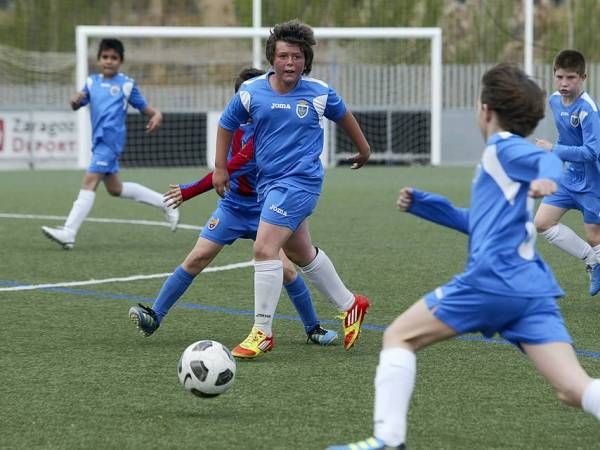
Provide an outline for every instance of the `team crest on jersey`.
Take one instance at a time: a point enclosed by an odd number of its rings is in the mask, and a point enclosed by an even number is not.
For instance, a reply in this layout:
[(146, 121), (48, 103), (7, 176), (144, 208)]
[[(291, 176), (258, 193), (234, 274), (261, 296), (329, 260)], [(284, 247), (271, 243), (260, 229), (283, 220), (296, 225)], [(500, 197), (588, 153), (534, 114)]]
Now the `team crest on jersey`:
[(309, 108), (307, 102), (303, 100), (300, 100), (296, 106), (296, 113), (299, 118), (303, 118), (306, 117)]
[(578, 127), (580, 123), (579, 115), (577, 114), (572, 114), (570, 117), (570, 123), (572, 127)]
[(219, 218), (213, 217), (211, 217), (207, 224), (207, 228), (210, 230), (213, 230), (218, 226), (219, 222)]
[(119, 95), (118, 94), (120, 90), (119, 86), (113, 85), (112, 85), (110, 89), (110, 94), (113, 96)]

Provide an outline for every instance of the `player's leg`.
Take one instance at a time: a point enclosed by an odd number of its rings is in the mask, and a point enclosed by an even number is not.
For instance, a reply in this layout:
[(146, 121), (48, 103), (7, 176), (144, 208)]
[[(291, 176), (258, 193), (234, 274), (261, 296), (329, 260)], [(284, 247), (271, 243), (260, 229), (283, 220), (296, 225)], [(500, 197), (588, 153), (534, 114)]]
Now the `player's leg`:
[(111, 195), (150, 205), (161, 210), (172, 231), (175, 231), (179, 222), (179, 210), (174, 208), (165, 206), (162, 194), (138, 183), (132, 182), (121, 182), (117, 172), (112, 174), (105, 179), (105, 185), (107, 190)]
[(156, 331), (171, 308), (186, 291), (192, 283), (195, 278), (217, 255), (223, 247), (223, 245), (201, 237), (199, 237), (194, 247), (186, 257), (184, 261), (164, 282), (152, 307), (148, 307), (141, 304), (131, 307), (129, 311), (129, 317), (144, 336), (150, 336)]
[(562, 342), (554, 342), (536, 345), (523, 343), (520, 345), (532, 361), (537, 369), (553, 387), (558, 398), (565, 404), (576, 407), (580, 407), (600, 420), (600, 380), (591, 378), (581, 366), (570, 343)]
[(309, 341), (317, 344), (326, 346), (332, 344), (337, 338), (337, 333), (331, 330), (327, 330), (320, 325), (310, 292), (303, 278), (299, 276), (292, 262), (288, 259), (283, 250), (280, 250), (280, 256), (283, 266), (283, 285), (286, 290), (288, 295), (301, 319)]
[[(69, 249), (73, 248), (78, 231), (84, 221), (89, 214), (93, 206), (95, 199), (95, 191), (98, 185), (102, 180), (105, 174), (101, 172), (93, 172), (88, 170), (83, 177), (81, 188), (63, 226), (61, 227), (52, 227), (42, 226), (42, 230), (45, 235), (59, 244), (65, 249)], [(92, 170), (96, 169), (93, 160), (89, 168)]]
[(586, 209), (584, 212), (584, 227), (587, 241), (596, 257), (596, 264), (588, 264), (588, 270), (590, 277), (590, 285), (589, 292), (592, 296), (600, 292), (600, 222), (600, 217), (599, 215), (600, 211), (591, 212)]
[(353, 294), (345, 285), (339, 276), (333, 264), (325, 252), (320, 248), (313, 247), (307, 220), (304, 220), (285, 245), (284, 249), (292, 261), (299, 265), (303, 274), (342, 314), (344, 333), (344, 346), (347, 351), (353, 346), (360, 334), (362, 324), (369, 305), (368, 297), (358, 294)]
[(589, 266), (597, 264), (597, 258), (592, 248), (585, 240), (580, 237), (569, 227), (559, 222), (563, 215), (570, 209), (574, 209), (576, 205), (569, 203), (567, 208), (567, 203), (561, 202), (559, 207), (555, 204), (541, 203), (533, 221), (538, 232), (543, 236), (552, 244), (571, 255), (583, 261)]
[(335, 450), (368, 449), (375, 450), (387, 448), (404, 448), (406, 436), (408, 409), (415, 383), (416, 373), (416, 351), (436, 342), (447, 339), (456, 335), (456, 331), (435, 317), (424, 300), (420, 300), (399, 316), (384, 332), (383, 343), (375, 378), (374, 436), (363, 441), (342, 446), (328, 447)]
[(232, 350), (232, 354), (239, 358), (250, 359), (258, 357), (271, 350), (274, 344), (272, 326), (273, 319), (282, 289), (283, 277), (283, 265), (278, 256), (283, 244), (293, 232), (288, 228), (266, 222), (261, 219), (253, 248), (255, 273), (254, 274), (254, 298), (255, 316), (253, 328), (247, 338)]

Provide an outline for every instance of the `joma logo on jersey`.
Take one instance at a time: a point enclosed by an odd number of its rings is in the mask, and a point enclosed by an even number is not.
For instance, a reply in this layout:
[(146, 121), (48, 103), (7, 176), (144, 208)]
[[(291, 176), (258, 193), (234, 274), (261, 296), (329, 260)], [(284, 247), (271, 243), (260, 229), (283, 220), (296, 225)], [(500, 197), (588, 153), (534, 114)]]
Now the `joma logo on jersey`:
[(213, 217), (211, 217), (207, 224), (207, 228), (210, 230), (213, 230), (218, 226), (219, 222), (219, 218)]
[(302, 100), (300, 100), (296, 106), (296, 113), (299, 118), (303, 118), (307, 115), (308, 111), (308, 105), (306, 101)]
[(281, 103), (272, 103), (271, 109), (291, 109), (291, 107), (289, 104)]
[(285, 217), (287, 217), (287, 211), (286, 211), (283, 209), (278, 207), (273, 204), (274, 205), (271, 205), (269, 209), (272, 211)]

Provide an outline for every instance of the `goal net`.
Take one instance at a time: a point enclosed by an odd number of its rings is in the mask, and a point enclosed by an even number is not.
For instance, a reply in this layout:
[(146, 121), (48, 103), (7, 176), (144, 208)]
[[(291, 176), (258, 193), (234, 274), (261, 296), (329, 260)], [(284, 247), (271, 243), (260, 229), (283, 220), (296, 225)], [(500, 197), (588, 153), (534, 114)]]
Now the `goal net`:
[[(96, 72), (96, 55), (99, 42), (103, 37), (117, 37), (123, 41), (125, 48), (125, 61), (121, 70), (135, 79), (148, 101), (164, 113), (163, 127), (151, 137), (145, 133), (146, 118), (130, 109), (126, 147), (121, 162), (124, 167), (181, 166), (212, 165), (216, 128), (221, 111), (234, 93), (234, 81), (241, 69), (248, 67), (268, 68), (264, 54), (264, 44), (270, 28), (199, 27), (121, 27), (81, 26), (77, 29), (77, 89), (82, 87), (88, 74)], [(388, 163), (440, 163), (441, 68), (441, 31), (437, 28), (314, 28), (317, 43), (311, 77), (324, 80), (340, 94), (356, 117), (371, 145), (373, 162)], [(325, 126), (326, 140), (324, 159), (330, 164), (340, 164), (357, 151), (348, 138), (334, 123), (327, 121)], [(86, 168), (90, 155), (90, 122), (87, 107), (78, 111), (78, 165)]]

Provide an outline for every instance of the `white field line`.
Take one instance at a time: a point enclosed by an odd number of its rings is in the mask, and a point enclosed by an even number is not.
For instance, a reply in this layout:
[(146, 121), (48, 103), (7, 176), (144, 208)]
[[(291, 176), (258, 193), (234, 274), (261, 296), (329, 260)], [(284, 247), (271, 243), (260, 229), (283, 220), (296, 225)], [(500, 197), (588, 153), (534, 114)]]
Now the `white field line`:
[[(34, 290), (52, 288), (57, 288), (79, 286), (84, 286), (111, 283), (135, 281), (159, 278), (165, 278), (171, 275), (171, 273), (158, 273), (160, 274), (142, 275), (136, 275), (125, 277), (111, 278), (96, 280), (95, 279), (84, 281), (64, 282), (60, 283), (44, 284), (17, 286), (0, 288), (0, 292), (17, 291)], [(250, 261), (230, 264), (222, 266), (212, 267), (208, 267), (202, 272), (217, 272), (231, 270), (253, 266), (254, 262), (253, 260)]]
[[(170, 224), (164, 221), (134, 220), (104, 218), (86, 218), (85, 222), (110, 223), (157, 226), (170, 227)], [(57, 220), (62, 221), (67, 220), (65, 216), (42, 215), (22, 214), (0, 213), (0, 218), (11, 219), (22, 219), (45, 220)], [(179, 224), (177, 229), (201, 230), (203, 227), (193, 225)]]

